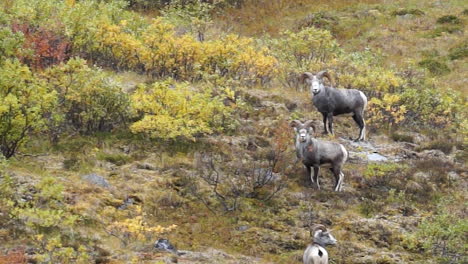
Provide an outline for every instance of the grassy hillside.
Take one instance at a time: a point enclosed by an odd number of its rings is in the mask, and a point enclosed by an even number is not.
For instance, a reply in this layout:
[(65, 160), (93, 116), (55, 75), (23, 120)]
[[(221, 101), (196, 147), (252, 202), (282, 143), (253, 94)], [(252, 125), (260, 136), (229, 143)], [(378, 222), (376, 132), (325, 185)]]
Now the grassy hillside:
[[(310, 241), (309, 229), (316, 223), (332, 228), (339, 245), (327, 249), (332, 263), (467, 263), (467, 202), (467, 45), (465, 34), (468, 14), (464, 1), (357, 1), (267, 0), (183, 1), (14, 0), (0, 3), (0, 240), (0, 263), (301, 263), (303, 251)], [(366, 116), (368, 127), (367, 142), (353, 142), (359, 129), (349, 116), (335, 117), (335, 136), (322, 134), (321, 116), (312, 105), (309, 92), (299, 80), (304, 71), (316, 72), (324, 69), (330, 71), (335, 86), (362, 90), (370, 98)], [(321, 170), (321, 191), (314, 188), (296, 158), (290, 120), (315, 120), (317, 138), (342, 143), (350, 153), (344, 169), (344, 191), (332, 192), (334, 180), (327, 168)], [(154, 243), (160, 238), (166, 238), (179, 249), (179, 254), (154, 249)]]

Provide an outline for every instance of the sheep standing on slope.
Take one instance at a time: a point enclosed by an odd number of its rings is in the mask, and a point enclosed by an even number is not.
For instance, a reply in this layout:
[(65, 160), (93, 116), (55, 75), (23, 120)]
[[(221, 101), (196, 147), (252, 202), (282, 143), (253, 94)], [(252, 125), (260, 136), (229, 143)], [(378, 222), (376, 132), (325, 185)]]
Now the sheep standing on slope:
[[(336, 180), (335, 191), (341, 191), (344, 176), (342, 168), (348, 157), (348, 153), (344, 146), (340, 144), (332, 142), (317, 140), (310, 135), (314, 132), (311, 119), (303, 124), (297, 120), (291, 121), (291, 127), (295, 129), (296, 137), (295, 144), (297, 157), (300, 159), (306, 168), (306, 177), (310, 177), (312, 182), (317, 184), (317, 188), (320, 189), (319, 179), (318, 179), (320, 167), (323, 164), (331, 164), (331, 170), (334, 175)], [(312, 166), (314, 169), (314, 175), (312, 178), (311, 170)]]
[(313, 236), (313, 243), (308, 246), (305, 251), (303, 257), (303, 264), (328, 264), (328, 254), (326, 250), (325, 251), (325, 246), (330, 245), (334, 245), (338, 242), (323, 225), (316, 225), (311, 231), (311, 236)]
[[(325, 133), (329, 133), (333, 134), (333, 116), (341, 115), (352, 112), (354, 121), (358, 124), (360, 130), (359, 137), (355, 140), (358, 141), (365, 140), (365, 135), (366, 127), (364, 119), (364, 111), (367, 105), (367, 98), (362, 91), (354, 89), (337, 89), (330, 86), (325, 86), (323, 80), (324, 76), (331, 82), (332, 82), (331, 78), (327, 71), (321, 71), (315, 75), (309, 72), (305, 72), (302, 76), (302, 79), (306, 81), (310, 86), (311, 93), (313, 94), (313, 104), (322, 115), (325, 131)], [(328, 121), (328, 129), (327, 126), (327, 119)]]

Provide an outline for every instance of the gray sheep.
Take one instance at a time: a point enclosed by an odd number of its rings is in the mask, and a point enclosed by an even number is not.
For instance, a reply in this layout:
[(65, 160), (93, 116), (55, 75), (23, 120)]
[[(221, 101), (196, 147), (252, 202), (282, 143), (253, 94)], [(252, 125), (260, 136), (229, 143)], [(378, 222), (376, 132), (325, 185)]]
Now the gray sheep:
[[(331, 78), (327, 71), (321, 71), (315, 75), (309, 72), (305, 72), (302, 76), (302, 80), (307, 82), (313, 95), (313, 104), (322, 115), (325, 131), (325, 133), (329, 133), (333, 134), (333, 116), (341, 115), (343, 114), (352, 113), (354, 121), (356, 122), (360, 129), (360, 133), (356, 141), (365, 140), (366, 126), (364, 119), (364, 111), (367, 105), (367, 98), (363, 92), (355, 89), (337, 89), (331, 86), (324, 85), (323, 77), (327, 78), (331, 82), (332, 82)], [(328, 129), (327, 126), (327, 119), (328, 121)]]
[(326, 228), (325, 226), (321, 225), (315, 225), (311, 231), (311, 235), (313, 238), (313, 243), (308, 246), (305, 251), (303, 255), (303, 264), (328, 264), (328, 254), (324, 246), (331, 245), (336, 245), (337, 241)]
[[(310, 177), (312, 182), (317, 184), (317, 188), (320, 189), (320, 186), (318, 178), (321, 164), (331, 164), (331, 170), (334, 175), (336, 180), (335, 191), (341, 191), (344, 176), (342, 168), (348, 157), (348, 153), (344, 146), (340, 144), (332, 142), (318, 140), (312, 137), (314, 130), (311, 119), (303, 124), (299, 120), (295, 120), (290, 123), (296, 134), (295, 144), (297, 157), (302, 161), (306, 169), (306, 177)], [(312, 178), (311, 170), (312, 166), (314, 169), (314, 174)]]

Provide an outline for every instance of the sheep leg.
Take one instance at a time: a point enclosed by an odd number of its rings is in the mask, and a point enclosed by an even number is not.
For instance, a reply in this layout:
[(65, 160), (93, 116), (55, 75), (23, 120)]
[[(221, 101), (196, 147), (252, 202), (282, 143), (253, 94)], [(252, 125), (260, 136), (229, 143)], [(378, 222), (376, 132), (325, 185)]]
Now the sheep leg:
[(342, 173), (341, 168), (337, 167), (334, 167), (332, 170), (333, 173), (335, 177), (336, 183), (334, 190), (336, 191), (340, 191), (341, 189), (342, 183), (344, 178), (344, 174)]
[(310, 178), (312, 181), (312, 185), (313, 187), (314, 180), (312, 176), (312, 173), (311, 166), (305, 166), (306, 168), (306, 179)]
[(356, 112), (353, 116), (354, 121), (356, 122), (360, 129), (360, 132), (358, 138), (354, 141), (358, 141), (365, 140), (365, 124), (362, 113)]
[(332, 135), (334, 135), (333, 128), (333, 113), (328, 113), (327, 117), (328, 121), (329, 131)]
[(323, 118), (324, 130), (324, 134), (328, 134), (327, 121), (327, 113), (322, 113)]
[(312, 182), (315, 182), (317, 186), (318, 190), (320, 190), (320, 186), (318, 176), (319, 178), (319, 174), (320, 168), (319, 166), (314, 166), (314, 175), (312, 179), (311, 177)]

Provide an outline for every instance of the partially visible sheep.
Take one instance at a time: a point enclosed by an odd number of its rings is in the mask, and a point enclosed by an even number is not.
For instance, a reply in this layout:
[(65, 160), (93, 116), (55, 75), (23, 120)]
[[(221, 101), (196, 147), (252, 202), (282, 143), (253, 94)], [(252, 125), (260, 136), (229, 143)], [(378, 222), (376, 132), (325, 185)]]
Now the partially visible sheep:
[[(325, 130), (325, 134), (329, 132), (333, 135), (333, 116), (341, 115), (352, 112), (354, 121), (356, 122), (360, 129), (360, 133), (356, 141), (365, 140), (366, 125), (364, 119), (364, 111), (367, 105), (367, 98), (363, 92), (355, 89), (337, 89), (331, 86), (325, 86), (323, 80), (324, 77), (328, 79), (332, 82), (331, 77), (327, 71), (321, 71), (315, 75), (309, 72), (305, 72), (302, 76), (302, 80), (304, 80), (310, 85), (310, 89), (313, 96), (312, 100), (314, 105), (322, 115)], [(327, 119), (328, 121), (328, 130), (327, 127)]]
[(311, 236), (313, 236), (313, 243), (308, 245), (303, 255), (303, 264), (328, 264), (328, 253), (325, 248), (325, 246), (330, 245), (334, 245), (338, 242), (323, 225), (315, 225), (311, 232)]
[[(317, 140), (310, 135), (314, 132), (311, 119), (303, 124), (298, 120), (291, 121), (291, 127), (293, 127), (296, 133), (296, 139), (295, 144), (297, 157), (300, 159), (306, 168), (306, 177), (310, 177), (312, 182), (317, 184), (318, 189), (320, 189), (320, 185), (318, 180), (320, 165), (325, 164), (331, 164), (331, 170), (334, 175), (336, 180), (335, 191), (341, 191), (344, 176), (342, 168), (348, 157), (348, 153), (344, 146), (340, 144), (332, 142)], [(314, 169), (314, 175), (312, 178), (311, 170), (312, 166)]]

